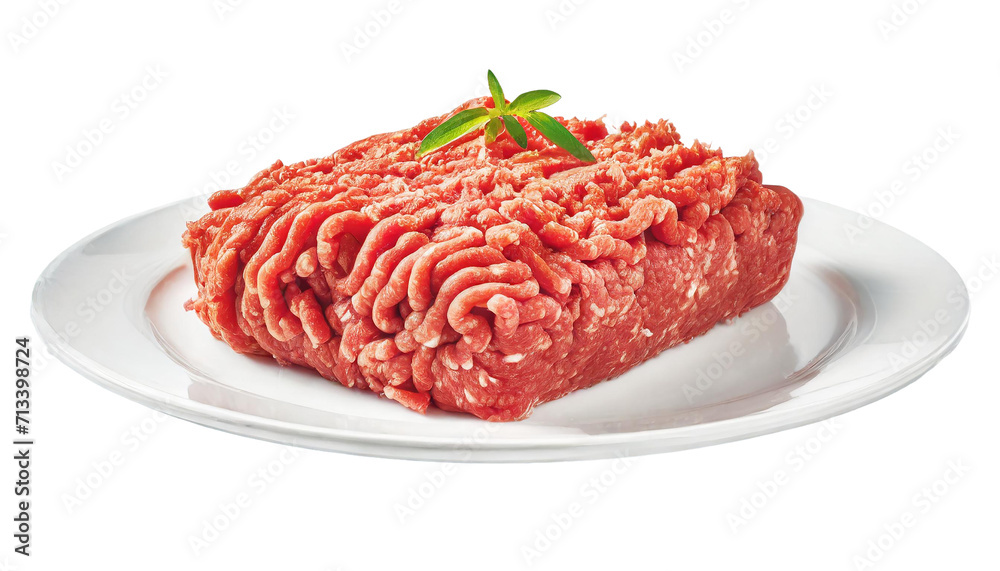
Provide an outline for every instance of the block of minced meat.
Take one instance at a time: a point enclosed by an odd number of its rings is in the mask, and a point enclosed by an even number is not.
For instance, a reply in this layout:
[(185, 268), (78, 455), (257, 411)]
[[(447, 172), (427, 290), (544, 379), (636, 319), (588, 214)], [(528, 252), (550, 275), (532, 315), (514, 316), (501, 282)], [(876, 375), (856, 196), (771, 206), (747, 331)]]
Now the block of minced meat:
[[(487, 146), (481, 134), (470, 133), (440, 151), (414, 159), (421, 139), (451, 114), (429, 119), (410, 129), (372, 136), (323, 158), (287, 165), (277, 162), (240, 189), (220, 191), (209, 198), (211, 212), (189, 224), (182, 240), (192, 256), (198, 295), (187, 303), (218, 338), (240, 353), (271, 355), (282, 365), (298, 364), (342, 385), (370, 390), (422, 413), (431, 405), (497, 422), (525, 419), (535, 406), (614, 377), (670, 347), (684, 342), (774, 297), (787, 281), (803, 209), (799, 198), (783, 187), (764, 185), (754, 155), (732, 157), (699, 142), (684, 146), (671, 123), (625, 124), (611, 134), (602, 121), (559, 119), (593, 154), (597, 162), (582, 163), (524, 123), (529, 141), (525, 151), (506, 134)], [(482, 99), (468, 102), (457, 110), (486, 105)]]

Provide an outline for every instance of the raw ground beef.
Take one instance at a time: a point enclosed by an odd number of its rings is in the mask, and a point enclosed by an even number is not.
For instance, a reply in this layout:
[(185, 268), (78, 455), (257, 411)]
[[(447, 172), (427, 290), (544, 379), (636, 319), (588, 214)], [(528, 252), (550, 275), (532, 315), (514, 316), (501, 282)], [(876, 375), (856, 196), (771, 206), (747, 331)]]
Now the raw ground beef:
[[(212, 211), (189, 225), (183, 240), (192, 257), (199, 294), (187, 304), (224, 341), (239, 353), (270, 354), (282, 364), (300, 364), (344, 385), (371, 390), (423, 413), (431, 403), (445, 410), (466, 412), (494, 422), (527, 418), (535, 406), (612, 377), (776, 296), (788, 277), (803, 205), (787, 188), (763, 185), (754, 156), (730, 157), (697, 141), (685, 147), (670, 122), (627, 124), (611, 135), (601, 121), (559, 120), (592, 150), (597, 162), (586, 165), (550, 143), (525, 123), (530, 145), (525, 152), (506, 134), (487, 147), (481, 134), (471, 134), (417, 161), (413, 157), (422, 138), (450, 114), (424, 121), (411, 129), (369, 137), (323, 158), (287, 165), (278, 162), (252, 179), (243, 189), (215, 193), (209, 201)], [(481, 99), (466, 103), (460, 109), (488, 105)]]

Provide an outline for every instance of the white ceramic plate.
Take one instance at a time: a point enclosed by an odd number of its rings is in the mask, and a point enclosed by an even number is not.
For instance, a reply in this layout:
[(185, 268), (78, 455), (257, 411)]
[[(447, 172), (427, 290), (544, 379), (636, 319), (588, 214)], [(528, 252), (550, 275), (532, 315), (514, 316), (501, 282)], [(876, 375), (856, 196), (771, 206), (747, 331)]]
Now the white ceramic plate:
[(36, 327), (53, 352), (73, 369), (104, 387), (150, 407), (207, 426), (257, 438), (306, 447), (373, 456), (444, 461), (540, 461), (596, 458), (670, 451), (741, 439), (822, 420), (874, 401), (916, 380), (956, 346), (965, 328), (969, 311), (968, 295), (960, 277), (939, 255), (909, 236), (877, 222), (856, 235), (857, 214), (808, 199), (790, 282), (777, 299), (680, 347), (673, 348), (620, 377), (539, 407), (528, 420), (500, 425), (433, 409), (424, 417), (378, 396), (326, 381), (310, 370), (279, 366), (272, 359), (237, 355), (181, 306), (195, 291), (189, 257), (179, 244), (188, 210), (180, 202), (123, 220), (80, 241), (55, 259), (42, 274), (34, 290), (32, 312)]

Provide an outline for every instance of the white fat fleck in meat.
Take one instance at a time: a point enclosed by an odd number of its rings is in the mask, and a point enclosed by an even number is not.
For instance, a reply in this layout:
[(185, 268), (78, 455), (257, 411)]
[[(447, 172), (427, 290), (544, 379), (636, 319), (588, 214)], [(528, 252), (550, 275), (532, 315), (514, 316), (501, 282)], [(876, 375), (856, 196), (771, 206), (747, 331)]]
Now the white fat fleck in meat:
[(590, 307), (594, 314), (595, 314), (599, 317), (604, 317), (606, 311), (605, 309), (600, 307), (596, 304), (595, 303), (591, 303)]
[(686, 293), (686, 297), (691, 298), (697, 290), (698, 288), (698, 280), (693, 280), (687, 292)]
[(423, 343), (424, 346), (430, 348), (436, 348), (440, 342), (441, 337), (439, 335), (429, 341), (425, 343)]
[(498, 383), (498, 379), (491, 376), (488, 376), (489, 383), (496, 384)]
[(536, 344), (536, 350), (543, 351), (547, 349), (552, 345), (552, 341), (550, 337), (546, 336), (537, 346)]
[(610, 162), (606, 172), (612, 179), (616, 183), (620, 185), (627, 183), (627, 178), (619, 162)]
[(404, 179), (400, 178), (393, 178), (391, 181), (391, 188), (398, 194), (404, 193), (409, 191), (409, 187)]
[(517, 353), (515, 354), (508, 355), (503, 358), (504, 363), (518, 363), (526, 356), (522, 353)]
[(478, 402), (473, 396), (467, 389), (464, 389), (464, 394), (468, 402), (472, 403), (473, 404), (477, 404)]
[(652, 331), (647, 328), (642, 328), (641, 331), (642, 335), (643, 335), (648, 338), (648, 337), (652, 337), (653, 335)]
[(338, 318), (342, 321), (347, 321), (350, 316), (349, 311), (347, 305), (343, 305), (337, 312)]

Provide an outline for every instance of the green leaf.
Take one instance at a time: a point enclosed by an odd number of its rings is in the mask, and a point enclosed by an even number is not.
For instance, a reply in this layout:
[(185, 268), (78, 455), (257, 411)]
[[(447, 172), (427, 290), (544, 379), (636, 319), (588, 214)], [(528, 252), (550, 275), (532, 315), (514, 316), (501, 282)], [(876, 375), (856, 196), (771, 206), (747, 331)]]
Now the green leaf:
[(487, 124), (485, 128), (485, 142), (487, 145), (493, 143), (499, 135), (504, 124), (499, 117), (492, 117)]
[(547, 107), (555, 103), (561, 99), (561, 95), (549, 90), (536, 90), (523, 93), (515, 98), (509, 107), (510, 111), (517, 114), (525, 113)]
[(505, 112), (507, 108), (505, 96), (498, 80), (491, 70), (488, 70), (488, 81), (489, 87), (494, 103), (495, 108), (503, 112)]
[(596, 162), (595, 158), (587, 148), (566, 128), (552, 117), (541, 111), (532, 111), (525, 114), (524, 118), (545, 137), (577, 158), (585, 162)]
[(485, 108), (474, 108), (461, 111), (442, 123), (425, 136), (415, 157), (418, 159), (430, 152), (442, 147), (481, 126), (489, 120), (489, 111)]
[(521, 125), (513, 115), (503, 115), (502, 119), (507, 131), (518, 145), (523, 149), (527, 149), (527, 137), (526, 133)]

